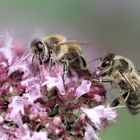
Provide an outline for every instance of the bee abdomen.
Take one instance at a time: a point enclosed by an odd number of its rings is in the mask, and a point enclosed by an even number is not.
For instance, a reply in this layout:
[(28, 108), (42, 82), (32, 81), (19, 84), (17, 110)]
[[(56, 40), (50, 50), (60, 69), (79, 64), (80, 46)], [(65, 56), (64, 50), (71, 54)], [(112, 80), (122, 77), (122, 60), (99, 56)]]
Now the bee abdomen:
[(131, 114), (134, 115), (140, 112), (140, 93), (136, 92), (138, 93), (131, 93), (128, 98), (126, 102), (126, 105)]

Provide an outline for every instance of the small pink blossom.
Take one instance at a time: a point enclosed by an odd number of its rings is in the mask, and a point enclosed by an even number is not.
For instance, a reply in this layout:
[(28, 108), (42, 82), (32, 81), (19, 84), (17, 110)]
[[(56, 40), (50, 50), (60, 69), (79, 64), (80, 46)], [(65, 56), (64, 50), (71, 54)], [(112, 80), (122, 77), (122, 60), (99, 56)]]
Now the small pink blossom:
[(81, 109), (88, 117), (91, 121), (93, 123), (94, 123), (97, 129), (101, 129), (103, 127), (102, 124), (102, 119), (106, 119), (108, 121), (114, 121), (116, 119), (117, 115), (116, 113), (112, 108), (103, 106), (104, 105), (101, 105), (90, 109), (86, 108), (84, 108), (82, 107)]
[(44, 82), (43, 82), (41, 86), (42, 86), (46, 85), (48, 90), (50, 90), (48, 91), (52, 90), (52, 88), (56, 87), (59, 91), (61, 93), (65, 92), (63, 80), (61, 75), (56, 76), (58, 77), (54, 77), (48, 76), (44, 78), (46, 78)]
[(97, 134), (97, 132), (95, 132), (95, 131), (91, 125), (89, 124), (88, 123), (85, 127), (86, 132), (85, 133), (84, 140), (94, 140), (92, 139), (96, 140), (100, 140), (100, 139)]
[(10, 67), (8, 71), (8, 75), (9, 75), (15, 71), (18, 71), (23, 72), (23, 79), (26, 78), (28, 78), (30, 76), (31, 72), (29, 68), (28, 68), (26, 64), (14, 64), (11, 66)]
[(59, 126), (61, 122), (61, 118), (58, 116), (57, 116), (53, 118), (53, 124), (56, 124), (54, 125)]
[(29, 93), (27, 95), (26, 93), (22, 96), (25, 97), (26, 97), (29, 102), (32, 103), (37, 99), (41, 97), (42, 97), (42, 95), (40, 89), (40, 85), (38, 84), (33, 84), (35, 85), (32, 85), (26, 89), (28, 89), (28, 91), (25, 91)]
[(8, 65), (6, 62), (1, 62), (0, 65), (1, 68), (5, 68), (9, 66)]
[(91, 82), (87, 80), (83, 80), (85, 81), (82, 81), (81, 85), (76, 89), (76, 93), (77, 99), (83, 95), (84, 94), (90, 91), (91, 83)]
[(30, 140), (31, 136), (31, 132), (32, 132), (25, 123), (22, 127), (18, 128), (16, 133), (15, 134), (15, 135), (17, 139), (18, 140)]
[(41, 131), (43, 132), (34, 132), (30, 138), (29, 140), (49, 140), (46, 132), (44, 131), (45, 132)]
[(39, 83), (40, 83), (40, 79), (37, 77), (32, 77), (25, 79), (21, 81), (21, 85), (26, 87), (28, 91), (30, 89), (30, 85), (32, 88), (32, 85)]
[[(0, 139), (3, 140), (64, 140), (62, 139), (68, 140), (78, 139), (91, 140), (99, 140), (98, 134), (98, 130), (100, 130), (107, 126), (116, 119), (117, 115), (114, 109), (103, 105), (105, 100), (106, 94), (106, 90), (102, 84), (96, 81), (94, 81), (89, 76), (78, 79), (77, 76), (67, 77), (66, 81), (63, 81), (63, 64), (56, 64), (50, 67), (46, 64), (39, 64), (37, 58), (33, 64), (32, 59), (31, 51), (26, 43), (15, 39), (12, 34), (7, 33), (3, 35), (0, 41), (0, 109), (1, 114), (0, 119)], [(98, 77), (98, 71), (92, 73), (92, 77)]]
[(27, 47), (25, 47), (25, 43), (23, 46), (23, 43), (19, 42), (20, 41), (15, 40), (12, 34), (13, 33), (7, 33), (3, 34), (3, 35), (1, 39), (1, 45), (0, 52), (2, 61), (3, 60), (8, 60), (8, 64), (10, 65), (14, 63), (17, 58), (22, 55), (22, 53), (26, 51)]
[(13, 60), (14, 60), (14, 56), (11, 51), (12, 50), (10, 50), (7, 48), (0, 48), (1, 61), (2, 59), (3, 61), (6, 60), (4, 61), (8, 60), (8, 64), (12, 64)]
[(24, 105), (26, 102), (22, 97), (18, 96), (15, 96), (10, 99), (12, 100), (11, 103), (10, 102), (9, 107), (12, 111), (11, 115), (12, 113), (13, 115), (19, 113), (17, 112), (22, 112), (20, 113), (24, 114)]
[(3, 130), (0, 130), (0, 139), (3, 140), (9, 140), (9, 137), (6, 133), (5, 134)]
[(4, 121), (4, 119), (1, 115), (0, 117), (0, 123), (1, 125)]
[(101, 102), (102, 99), (100, 95), (96, 94), (94, 96), (94, 100), (98, 102)]
[(6, 115), (6, 119), (11, 120), (16, 123), (18, 124), (16, 125), (20, 125), (19, 126), (23, 124), (22, 122), (21, 115), (23, 115), (25, 113), (24, 110), (24, 104), (28, 103), (26, 102), (27, 101), (22, 98), (23, 97), (16, 96), (15, 96), (11, 99), (12, 101), (10, 105), (9, 103), (9, 109), (10, 109), (8, 114)]

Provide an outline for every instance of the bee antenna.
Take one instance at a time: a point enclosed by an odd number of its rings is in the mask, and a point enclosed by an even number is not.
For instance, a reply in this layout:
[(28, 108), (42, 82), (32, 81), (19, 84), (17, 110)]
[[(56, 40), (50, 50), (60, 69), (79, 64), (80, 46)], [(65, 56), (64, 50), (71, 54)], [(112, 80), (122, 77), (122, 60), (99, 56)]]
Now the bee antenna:
[(33, 55), (32, 58), (32, 63), (34, 66), (35, 56), (36, 55)]
[(97, 57), (99, 58), (96, 58), (88, 62), (89, 63), (99, 60), (101, 57)]
[(72, 40), (71, 41), (67, 41), (58, 43), (58, 45), (66, 45), (69, 44), (67, 45), (71, 44), (74, 45), (72, 44), (79, 45), (89, 45), (86, 41), (82, 41)]

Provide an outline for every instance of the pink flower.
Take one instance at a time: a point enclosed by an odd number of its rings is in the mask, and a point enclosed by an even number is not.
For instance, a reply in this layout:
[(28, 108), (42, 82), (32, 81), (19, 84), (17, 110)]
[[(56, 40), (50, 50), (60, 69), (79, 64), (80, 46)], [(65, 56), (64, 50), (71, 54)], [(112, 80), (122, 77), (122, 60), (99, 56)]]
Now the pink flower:
[(90, 91), (91, 83), (91, 82), (87, 80), (83, 80), (85, 81), (82, 81), (81, 85), (76, 89), (76, 93), (77, 99), (83, 95), (84, 94)]
[(96, 140), (100, 140), (100, 139), (97, 135), (96, 133), (98, 132), (95, 132), (95, 131), (91, 125), (87, 124), (85, 127), (85, 131), (87, 131), (85, 133), (84, 140), (94, 140), (92, 139)]
[(12, 33), (5, 33), (7, 34), (3, 34), (2, 39), (0, 51), (2, 61), (3, 60), (8, 60), (8, 64), (10, 65), (14, 63), (12, 62), (15, 62), (16, 59), (24, 53), (22, 52), (25, 52), (27, 48), (27, 47), (24, 46), (26, 45), (14, 39)]
[(21, 85), (25, 86), (27, 89), (28, 92), (30, 88), (31, 87), (36, 84), (40, 83), (40, 79), (37, 77), (32, 77), (25, 79), (21, 81)]
[(14, 56), (11, 51), (7, 48), (0, 48), (0, 54), (3, 59), (1, 60), (6, 60), (4, 61), (8, 60), (8, 64), (12, 64), (14, 57)]
[(26, 78), (27, 78), (31, 75), (31, 71), (30, 70), (26, 64), (13, 64), (13, 65), (9, 67), (8, 74), (9, 75), (16, 71), (24, 72), (23, 73), (23, 79)]
[(9, 136), (2, 130), (0, 130), (0, 139), (3, 140), (9, 140)]
[(48, 90), (50, 91), (51, 90), (55, 87), (58, 89), (59, 93), (61, 93), (65, 92), (63, 80), (61, 75), (56, 76), (58, 77), (54, 77), (48, 76), (44, 78), (47, 79), (43, 82), (41, 86), (42, 86), (46, 85)]
[[(89, 77), (83, 77), (79, 80), (76, 76), (68, 77), (64, 83), (63, 78), (63, 64), (56, 64), (50, 67), (46, 64), (40, 65), (36, 59), (34, 65), (32, 62), (31, 50), (27, 47), (26, 43), (24, 43), (15, 39), (12, 34), (6, 33), (8, 34), (4, 34), (0, 41), (0, 108), (1, 113), (0, 120), (0, 140), (60, 140), (65, 139), (69, 140), (76, 139), (93, 140), (91, 139), (100, 140), (97, 134), (99, 129), (102, 129), (108, 125), (117, 118), (117, 114), (113, 108), (102, 106), (105, 100), (106, 94), (106, 90), (102, 84), (96, 81), (94, 81)], [(98, 77), (99, 71), (95, 73), (93, 73), (92, 77)]]
[(38, 84), (33, 84), (35, 85), (30, 85), (32, 86), (28, 87), (26, 92), (28, 92), (28, 93), (27, 95), (26, 93), (22, 96), (28, 99), (27, 100), (31, 103), (32, 103), (37, 99), (41, 97), (42, 97), (42, 95), (40, 91), (40, 85)]
[(8, 120), (11, 120), (17, 124), (18, 126), (22, 126), (23, 124), (21, 116), (25, 114), (25, 112), (24, 107), (26, 103), (26, 105), (30, 103), (28, 102), (27, 99), (24, 98), (19, 96), (14, 96), (10, 99), (11, 101), (11, 102), (8, 107), (9, 107), (9, 112), (6, 113), (8, 114), (4, 117)]
[(61, 122), (61, 118), (58, 116), (57, 116), (53, 118), (53, 124), (57, 126), (59, 126)]
[(0, 123), (1, 125), (4, 121), (4, 119), (1, 115), (0, 117)]
[(20, 113), (24, 114), (24, 105), (26, 102), (22, 97), (18, 96), (13, 96), (11, 100), (12, 100), (10, 104), (9, 103), (9, 108), (11, 108), (13, 113), (12, 112), (13, 115), (19, 113), (17, 112), (22, 112)]
[(44, 130), (44, 133), (43, 131), (41, 132), (34, 132), (29, 140), (49, 140), (47, 136), (47, 134)]
[(82, 107), (81, 109), (87, 116), (91, 121), (93, 123), (94, 123), (97, 129), (100, 129), (104, 127), (102, 123), (102, 119), (106, 119), (108, 122), (113, 121), (116, 119), (117, 115), (115, 111), (111, 108), (109, 107), (105, 107), (102, 105), (95, 107), (90, 109)]
[[(17, 131), (16, 133), (15, 131), (15, 135), (17, 139), (15, 140), (30, 140), (32, 131), (30, 130), (26, 124), (24, 125), (23, 126), (18, 128)], [(14, 140), (13, 138), (12, 140)]]

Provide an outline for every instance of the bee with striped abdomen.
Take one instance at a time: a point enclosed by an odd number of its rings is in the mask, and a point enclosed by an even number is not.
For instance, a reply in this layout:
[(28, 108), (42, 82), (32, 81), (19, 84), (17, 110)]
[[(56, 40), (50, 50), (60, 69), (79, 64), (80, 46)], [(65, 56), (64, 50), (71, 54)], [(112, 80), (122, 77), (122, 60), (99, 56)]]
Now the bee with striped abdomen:
[(140, 77), (139, 73), (136, 69), (133, 63), (128, 59), (122, 56), (113, 54), (111, 53), (107, 53), (109, 54), (106, 54), (100, 58), (99, 68), (100, 72), (101, 81), (103, 81), (103, 77), (107, 77), (111, 84), (116, 83), (117, 83), (124, 92), (122, 95), (114, 99), (112, 103), (111, 104), (112, 107), (114, 107), (118, 105), (122, 102), (125, 102), (125, 104), (131, 114), (136, 114), (140, 112)]

